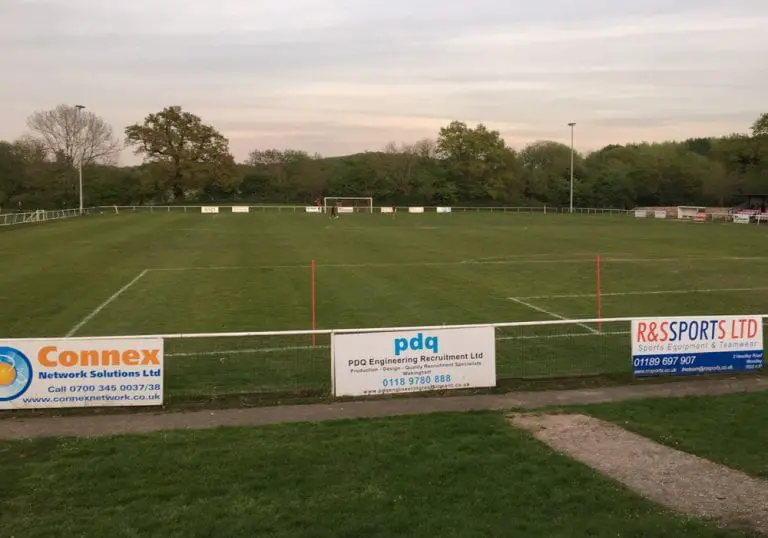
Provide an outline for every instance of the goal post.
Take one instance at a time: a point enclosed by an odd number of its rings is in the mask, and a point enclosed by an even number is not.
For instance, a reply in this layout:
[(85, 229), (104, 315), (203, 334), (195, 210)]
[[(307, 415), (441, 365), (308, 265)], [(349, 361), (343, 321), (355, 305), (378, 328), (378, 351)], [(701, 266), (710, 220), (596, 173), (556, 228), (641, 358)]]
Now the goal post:
[(353, 213), (357, 212), (373, 214), (373, 197), (323, 197), (323, 209), (324, 213), (329, 213), (331, 208), (338, 205), (339, 213)]
[(703, 214), (706, 219), (706, 207), (696, 206), (677, 206), (677, 218), (680, 220), (699, 220)]

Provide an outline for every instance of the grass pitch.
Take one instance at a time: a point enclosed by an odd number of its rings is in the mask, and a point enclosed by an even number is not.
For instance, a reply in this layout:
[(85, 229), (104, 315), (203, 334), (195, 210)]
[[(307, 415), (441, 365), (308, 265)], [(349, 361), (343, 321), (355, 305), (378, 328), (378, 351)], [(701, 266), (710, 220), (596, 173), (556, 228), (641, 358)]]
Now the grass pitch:
[(0, 443), (0, 529), (18, 538), (163, 536), (168, 537), (343, 537), (434, 536), (464, 538), (496, 536), (599, 537), (633, 536), (714, 538), (744, 536), (697, 521), (675, 516), (533, 440), (528, 434), (507, 426), (499, 413), (437, 415), (254, 428), (159, 433), (151, 435), (88, 439), (53, 439)]
[[(640, 220), (629, 217), (471, 213), (408, 215), (345, 215), (339, 220), (299, 213), (201, 214), (200, 213), (111, 214), (0, 230), (0, 251), (6, 261), (0, 280), (2, 337), (40, 337), (240, 331), (273, 331), (311, 328), (310, 295), (310, 262), (316, 261), (317, 325), (322, 329), (590, 318), (596, 315), (596, 255), (602, 256), (603, 317), (702, 314), (762, 314), (768, 301), (767, 228), (723, 224)], [(167, 400), (289, 391), (324, 391), (331, 385), (328, 338), (319, 337), (315, 349), (309, 336), (167, 340)], [(599, 336), (594, 325), (500, 329), (497, 344), (499, 377), (521, 378), (630, 372), (628, 325), (605, 323)]]

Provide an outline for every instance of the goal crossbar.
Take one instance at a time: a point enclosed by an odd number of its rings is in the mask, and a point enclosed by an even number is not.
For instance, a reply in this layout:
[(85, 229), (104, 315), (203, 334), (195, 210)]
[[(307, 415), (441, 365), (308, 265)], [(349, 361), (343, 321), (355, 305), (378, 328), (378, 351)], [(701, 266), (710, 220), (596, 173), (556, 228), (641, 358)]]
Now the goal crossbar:
[(323, 197), (323, 210), (326, 214), (331, 206), (338, 205), (340, 210), (345, 210), (348, 212), (365, 211), (363, 212), (373, 213), (373, 197)]

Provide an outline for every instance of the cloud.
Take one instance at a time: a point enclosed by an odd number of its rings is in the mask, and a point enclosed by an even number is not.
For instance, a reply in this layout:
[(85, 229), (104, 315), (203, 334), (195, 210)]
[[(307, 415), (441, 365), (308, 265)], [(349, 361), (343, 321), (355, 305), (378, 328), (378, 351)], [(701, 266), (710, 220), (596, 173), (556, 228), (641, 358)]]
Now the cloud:
[(83, 103), (120, 129), (167, 105), (181, 104), (228, 135), (238, 159), (257, 146), (293, 147), (330, 154), (381, 148), (388, 140), (410, 141), (437, 134), (439, 127), (454, 119), (496, 125), (514, 146), (545, 137), (567, 139), (567, 121), (579, 122), (578, 147), (588, 149), (612, 142), (712, 135), (745, 130), (765, 105), (763, 93), (768, 77), (764, 59), (768, 53), (768, 4), (762, 0), (654, 0), (617, 2), (613, 0), (543, 0), (537, 3), (479, 0), (470, 4), (440, 0), (392, 0), (383, 4), (366, 0), (216, 0), (134, 0), (127, 2), (80, 0), (2, 0), (0, 8), (0, 68), (6, 75), (0, 89), (0, 139), (22, 135), (27, 114), (62, 102)]
[(513, 32), (504, 31), (477, 35), (464, 35), (451, 40), (455, 44), (469, 46), (527, 45), (555, 43), (573, 43), (579, 41), (598, 41), (605, 45), (607, 40), (619, 40), (636, 37), (649, 37), (661, 35), (706, 34), (739, 31), (758, 31), (768, 23), (768, 15), (753, 17), (740, 16), (732, 17), (716, 17), (716, 13), (710, 13), (710, 18), (691, 18), (691, 13), (620, 18), (579, 24), (543, 26), (526, 29), (522, 28)]

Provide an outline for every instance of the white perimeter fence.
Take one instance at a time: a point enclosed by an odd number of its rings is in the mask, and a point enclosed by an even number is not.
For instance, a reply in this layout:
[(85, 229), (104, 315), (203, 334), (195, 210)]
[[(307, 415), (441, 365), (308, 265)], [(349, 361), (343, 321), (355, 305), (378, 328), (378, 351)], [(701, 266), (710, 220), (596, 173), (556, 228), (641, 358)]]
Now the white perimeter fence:
[(91, 214), (103, 212), (102, 208), (89, 207), (91, 208), (84, 208), (82, 213), (77, 209), (45, 210), (38, 210), (22, 212), (6, 213), (0, 213), (0, 226), (8, 226), (29, 223), (34, 223), (71, 218), (80, 216), (83, 214)]
[[(498, 381), (563, 378), (600, 375), (629, 377), (633, 374), (630, 330), (632, 318), (605, 318), (537, 321), (482, 324), (330, 330), (311, 330), (146, 335), (139, 337), (162, 338), (165, 343), (165, 387), (166, 401), (259, 395), (302, 394), (328, 395), (332, 387), (331, 335), (392, 332), (402, 332), (485, 327), (494, 327), (496, 348), (496, 373)], [(140, 336), (122, 336), (117, 339), (136, 339)], [(87, 340), (87, 337), (72, 337), (72, 341)], [(765, 326), (768, 315), (761, 315)]]
[[(191, 213), (206, 214), (233, 213), (237, 214), (258, 213), (323, 213), (323, 207), (299, 205), (254, 205), (231, 203), (216, 205), (158, 205), (128, 206), (104, 206), (84, 208), (82, 214), (167, 213)], [(693, 215), (674, 208), (648, 209), (635, 209), (573, 208), (572, 214), (585, 215), (607, 215), (657, 219), (704, 221), (768, 222), (768, 214), (740, 214), (736, 212), (715, 212)], [(453, 206), (367, 206), (340, 208), (346, 212), (353, 212), (391, 214), (414, 214), (435, 213), (439, 214), (462, 213), (512, 213), (566, 215), (572, 212), (568, 207), (522, 207), (491, 206), (485, 207)], [(0, 213), (0, 226), (39, 222), (76, 217), (82, 215), (78, 209), (66, 209), (64, 210), (41, 210), (12, 213)]]
[[(171, 206), (117, 206), (117, 210), (121, 212), (139, 212), (160, 213), (164, 212), (207, 213), (239, 213), (262, 212), (293, 213), (323, 213), (323, 207), (299, 205), (254, 205), (230, 203), (222, 204)], [(570, 213), (569, 208), (547, 207), (524, 207), (488, 206), (479, 207), (461, 206), (388, 206), (342, 207), (342, 214), (346, 208), (347, 212), (368, 213), (381, 213), (388, 214), (393, 212), (418, 214), (425, 213), (451, 213), (455, 212), (494, 213), (528, 213), (561, 214)], [(573, 213), (582, 214), (629, 215), (634, 211), (621, 209), (583, 208), (574, 208)], [(104, 210), (116, 211), (114, 207), (108, 207)]]

